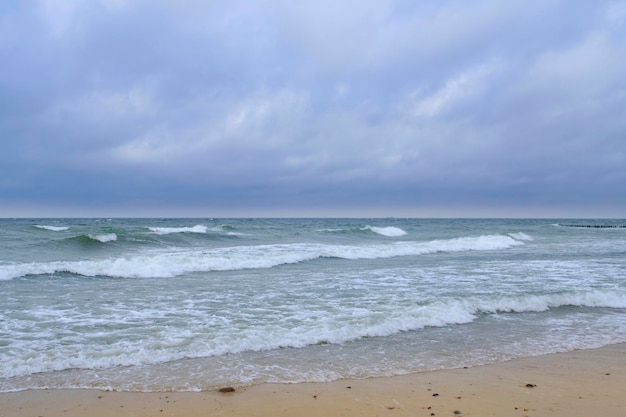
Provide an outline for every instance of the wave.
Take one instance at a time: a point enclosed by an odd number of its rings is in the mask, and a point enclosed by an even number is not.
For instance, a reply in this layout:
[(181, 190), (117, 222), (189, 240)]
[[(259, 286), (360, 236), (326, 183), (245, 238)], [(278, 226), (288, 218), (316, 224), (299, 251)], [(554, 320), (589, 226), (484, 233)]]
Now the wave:
[(36, 228), (38, 228), (51, 231), (64, 231), (69, 230), (69, 227), (65, 226), (57, 226), (39, 225), (35, 225)]
[[(170, 328), (165, 339), (159, 334), (156, 339), (130, 341), (123, 338), (107, 345), (57, 344), (52, 349), (29, 352), (28, 361), (15, 355), (0, 366), (0, 378), (24, 376), (36, 373), (74, 369), (97, 369), (162, 363), (183, 359), (207, 357), (251, 351), (266, 351), (283, 348), (300, 348), (320, 344), (339, 344), (371, 337), (384, 337), (428, 327), (441, 327), (471, 323), (484, 314), (540, 312), (570, 306), (597, 308), (626, 308), (626, 293), (609, 290), (587, 290), (542, 295), (492, 296), (478, 296), (465, 299), (451, 298), (419, 304), (401, 305), (389, 305), (378, 311), (361, 311), (355, 316), (353, 306), (325, 314), (315, 311), (316, 320), (302, 319), (303, 311), (298, 310), (298, 316), (278, 322), (261, 320), (248, 329), (237, 326), (212, 330), (200, 322), (179, 328)], [(110, 318), (118, 324), (125, 324), (124, 316)]]
[[(122, 278), (169, 278), (187, 273), (252, 269), (265, 269), (287, 264), (293, 264), (323, 258), (337, 258), (350, 260), (390, 258), (394, 257), (473, 251), (504, 250), (524, 243), (507, 235), (485, 235), (476, 237), (469, 237), (421, 242), (397, 242), (386, 244), (364, 245), (334, 245), (302, 243), (247, 246), (242, 246), (197, 250), (187, 250), (151, 252), (141, 255), (113, 259), (14, 264), (0, 265), (0, 280), (6, 280), (28, 275), (50, 274), (63, 272), (92, 277), (103, 276)], [(103, 240), (116, 238), (115, 234), (97, 235)]]
[(149, 230), (155, 233), (160, 235), (164, 235), (176, 233), (207, 233), (208, 229), (206, 226), (201, 225), (197, 225), (192, 227), (178, 227), (174, 228), (170, 227), (148, 227)]
[(392, 237), (398, 237), (403, 236), (407, 234), (407, 232), (400, 228), (394, 227), (374, 227), (368, 225), (360, 230), (368, 230), (383, 236)]
[(119, 238), (118, 237), (115, 233), (106, 233), (108, 234), (103, 234), (95, 235), (91, 234), (87, 235), (89, 239), (103, 243), (112, 242), (110, 241), (115, 241)]
[(216, 231), (232, 231), (237, 229), (233, 226), (229, 224), (224, 224), (222, 225), (221, 225), (211, 229), (211, 230)]
[(517, 240), (524, 241), (533, 241), (534, 239), (530, 236), (522, 232), (517, 232), (519, 233), (509, 233), (508, 235)]
[(227, 236), (243, 236), (246, 234), (238, 232), (235, 232), (236, 228), (230, 225), (226, 224), (218, 226), (208, 229), (212, 232), (219, 233), (223, 234)]
[(400, 228), (391, 226), (389, 227), (379, 227), (371, 226), (367, 225), (367, 226), (355, 229), (345, 228), (329, 228), (317, 229), (316, 231), (320, 233), (353, 233), (372, 232), (376, 234), (388, 237), (398, 237), (403, 236), (407, 234), (407, 232)]
[(626, 225), (621, 225), (599, 224), (557, 224), (559, 223), (553, 225), (559, 227), (577, 228), (590, 229), (590, 228), (595, 229), (621, 229), (626, 228)]
[(92, 247), (95, 245), (99, 245), (102, 243), (106, 243), (116, 241), (118, 240), (118, 234), (111, 232), (107, 233), (83, 234), (65, 238), (61, 241), (54, 242), (54, 246), (58, 246), (62, 243), (65, 243), (73, 245), (78, 245), (82, 247)]

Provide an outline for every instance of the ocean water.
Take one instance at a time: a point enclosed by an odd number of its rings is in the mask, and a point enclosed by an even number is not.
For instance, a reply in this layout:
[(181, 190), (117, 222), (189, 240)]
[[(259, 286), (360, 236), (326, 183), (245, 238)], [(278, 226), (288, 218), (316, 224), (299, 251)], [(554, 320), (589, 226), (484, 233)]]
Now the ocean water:
[(393, 219), (0, 219), (0, 392), (37, 388), (90, 388), (135, 391), (189, 391), (272, 382), (326, 381), (342, 378), (362, 378), (485, 364), (520, 357), (603, 346), (626, 341), (626, 220), (534, 220)]

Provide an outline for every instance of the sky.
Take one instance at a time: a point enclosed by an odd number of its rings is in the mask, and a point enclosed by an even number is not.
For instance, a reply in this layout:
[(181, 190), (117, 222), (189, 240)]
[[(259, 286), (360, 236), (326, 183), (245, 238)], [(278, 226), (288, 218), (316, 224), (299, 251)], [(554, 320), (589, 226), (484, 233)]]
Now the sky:
[(626, 217), (626, 1), (534, 0), (517, 1), (377, 0), (256, 1), (146, 0), (33, 0), (0, 3), (0, 217), (117, 217), (124, 216), (211, 217), (320, 216), (374, 217)]

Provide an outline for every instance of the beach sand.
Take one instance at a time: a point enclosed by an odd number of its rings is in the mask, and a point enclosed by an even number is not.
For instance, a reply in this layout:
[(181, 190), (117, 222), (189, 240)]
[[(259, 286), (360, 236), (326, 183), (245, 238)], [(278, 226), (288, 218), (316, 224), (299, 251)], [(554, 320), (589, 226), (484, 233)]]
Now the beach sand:
[(305, 417), (322, 416), (481, 416), (530, 416), (583, 416), (626, 417), (626, 343), (596, 349), (538, 356), (472, 368), (429, 372), (386, 378), (374, 378), (362, 380), (343, 380), (326, 383), (266, 384), (238, 389), (234, 392), (133, 393), (90, 390), (39, 390), (0, 394), (0, 417), (135, 416), (301, 416)]

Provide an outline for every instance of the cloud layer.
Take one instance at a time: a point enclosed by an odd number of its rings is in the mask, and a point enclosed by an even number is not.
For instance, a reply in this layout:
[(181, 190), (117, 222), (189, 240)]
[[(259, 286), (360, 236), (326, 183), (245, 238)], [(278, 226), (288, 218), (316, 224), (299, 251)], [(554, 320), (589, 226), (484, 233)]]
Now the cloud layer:
[(626, 2), (544, 1), (428, 1), (206, 2), (202, 1), (42, 0), (0, 6), (0, 155), (0, 215), (216, 215), (601, 216), (624, 216), (626, 204), (626, 26)]

